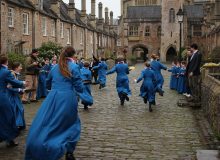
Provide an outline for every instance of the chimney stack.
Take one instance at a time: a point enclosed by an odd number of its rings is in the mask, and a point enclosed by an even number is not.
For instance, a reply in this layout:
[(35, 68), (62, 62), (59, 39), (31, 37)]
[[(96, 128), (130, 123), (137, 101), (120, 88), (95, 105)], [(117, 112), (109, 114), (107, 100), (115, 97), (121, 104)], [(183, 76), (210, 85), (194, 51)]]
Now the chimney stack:
[(96, 7), (96, 0), (91, 0), (91, 16), (92, 20), (95, 20), (95, 15), (96, 11), (95, 7), (96, 9), (95, 5)]
[(108, 12), (108, 8), (106, 6), (105, 11), (105, 24), (108, 25), (109, 25), (109, 19)]
[(81, 17), (86, 17), (86, 0), (81, 0)]
[(70, 17), (70, 18), (75, 19), (76, 19), (76, 18), (75, 14), (76, 16), (75, 11), (75, 4), (74, 0), (69, 0), (69, 4), (68, 13)]
[(113, 25), (113, 11), (111, 11), (110, 14), (110, 25)]
[(102, 20), (103, 19), (102, 12), (102, 7), (103, 9), (102, 4), (100, 1), (98, 5), (99, 11), (99, 20)]

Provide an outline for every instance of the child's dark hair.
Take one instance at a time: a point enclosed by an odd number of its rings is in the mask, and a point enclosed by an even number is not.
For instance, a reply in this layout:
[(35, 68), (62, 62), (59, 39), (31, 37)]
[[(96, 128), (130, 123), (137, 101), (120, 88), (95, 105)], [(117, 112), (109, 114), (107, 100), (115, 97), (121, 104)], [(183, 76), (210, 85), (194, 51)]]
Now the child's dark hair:
[(12, 63), (12, 67), (11, 65), (12, 70), (14, 70), (20, 66), (22, 64), (19, 62), (16, 62)]
[(85, 68), (88, 68), (90, 65), (91, 64), (87, 61), (86, 60), (83, 64)]
[(0, 65), (5, 64), (8, 60), (7, 56), (5, 55), (0, 55)]
[(45, 62), (47, 59), (49, 62), (49, 58), (45, 58)]
[(147, 62), (144, 63), (146, 67), (150, 67), (150, 62), (145, 61)]
[(181, 64), (186, 65), (186, 61), (181, 61)]

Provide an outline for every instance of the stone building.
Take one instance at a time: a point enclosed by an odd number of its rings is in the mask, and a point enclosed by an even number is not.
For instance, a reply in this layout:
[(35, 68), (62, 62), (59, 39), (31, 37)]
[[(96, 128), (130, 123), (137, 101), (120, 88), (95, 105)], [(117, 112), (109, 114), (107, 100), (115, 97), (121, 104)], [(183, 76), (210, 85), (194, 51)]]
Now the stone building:
[(109, 17), (108, 7), (105, 11), (105, 22), (102, 14), (103, 10), (102, 7), (102, 3), (98, 3), (99, 11), (99, 16), (97, 20), (95, 13), (96, 0), (91, 0), (91, 10), (92, 12), (89, 16), (86, 12), (86, 0), (82, 0), (82, 6), (81, 10), (76, 9), (75, 6), (74, 0), (69, 0), (69, 5), (60, 0), (1, 0), (1, 26), (0, 30), (1, 44), (1, 53), (15, 52), (27, 54), (30, 53), (31, 49), (40, 47), (43, 42), (53, 41), (65, 46), (69, 45), (74, 47), (77, 51), (79, 55), (87, 58), (91, 58), (93, 54), (99, 54), (106, 50), (113, 52), (116, 48), (116, 40), (117, 36), (113, 29), (113, 22), (113, 13), (111, 12), (112, 16)]
[(135, 56), (140, 59), (147, 59), (151, 54), (155, 53), (159, 55), (162, 61), (169, 61), (173, 59), (178, 54), (180, 47), (180, 25), (177, 19), (177, 13), (180, 8), (184, 10), (184, 19), (182, 32), (181, 47), (184, 47), (200, 39), (203, 34), (203, 24), (204, 14), (203, 5), (199, 4), (195, 4), (194, 2), (183, 0), (178, 1), (174, 0), (121, 0), (122, 10), (122, 14), (120, 22), (121, 50), (122, 51), (126, 50), (127, 54)]

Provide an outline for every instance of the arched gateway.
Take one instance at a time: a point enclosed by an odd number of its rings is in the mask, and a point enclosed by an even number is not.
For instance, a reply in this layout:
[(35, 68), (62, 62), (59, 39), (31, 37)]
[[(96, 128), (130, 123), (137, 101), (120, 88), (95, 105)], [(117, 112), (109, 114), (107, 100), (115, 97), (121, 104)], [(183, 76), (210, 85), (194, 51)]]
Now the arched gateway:
[(147, 55), (148, 53), (148, 49), (145, 45), (141, 44), (136, 44), (138, 45), (134, 45), (132, 48), (132, 55), (135, 55), (139, 61), (140, 60), (146, 61), (148, 59)]
[(170, 46), (167, 51), (166, 54), (166, 61), (172, 61), (177, 58), (177, 54), (176, 49), (172, 46)]

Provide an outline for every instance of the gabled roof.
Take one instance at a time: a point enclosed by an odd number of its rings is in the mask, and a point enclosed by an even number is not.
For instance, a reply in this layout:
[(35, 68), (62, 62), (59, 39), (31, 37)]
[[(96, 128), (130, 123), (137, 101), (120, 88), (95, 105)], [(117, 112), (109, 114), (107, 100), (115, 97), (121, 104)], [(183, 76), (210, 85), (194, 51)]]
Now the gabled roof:
[(28, 8), (34, 10), (35, 8), (30, 2), (29, 0), (8, 0), (9, 3), (12, 3), (21, 7)]
[(189, 20), (190, 19), (200, 19), (204, 18), (204, 12), (203, 5), (185, 5), (184, 7), (184, 11), (186, 14)]
[(161, 6), (155, 5), (151, 6), (132, 6), (128, 7), (127, 14), (127, 18), (132, 19), (160, 19), (161, 17)]

